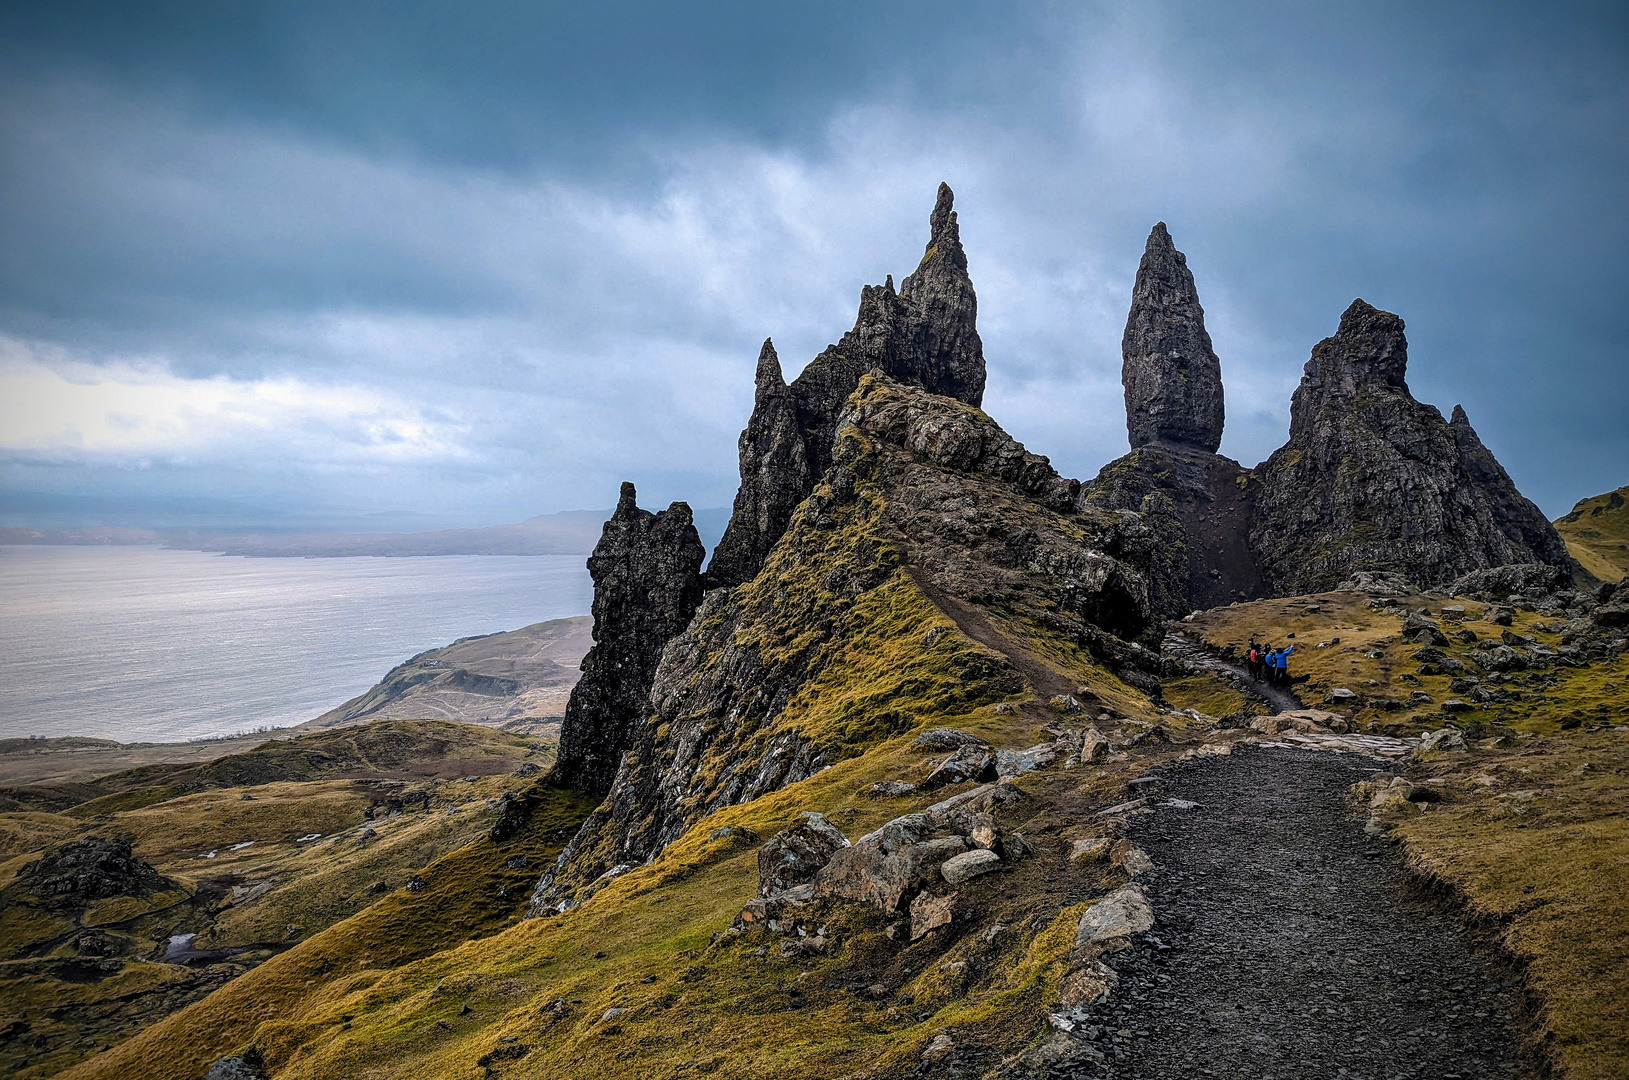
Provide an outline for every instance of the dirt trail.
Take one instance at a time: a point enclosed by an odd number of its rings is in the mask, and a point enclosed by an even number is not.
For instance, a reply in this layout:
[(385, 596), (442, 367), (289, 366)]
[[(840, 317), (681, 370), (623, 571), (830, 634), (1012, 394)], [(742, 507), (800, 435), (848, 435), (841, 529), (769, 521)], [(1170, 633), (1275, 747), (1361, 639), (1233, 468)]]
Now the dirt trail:
[(1252, 677), (1245, 668), (1231, 663), (1205, 646), (1192, 642), (1179, 633), (1169, 631), (1160, 645), (1162, 653), (1178, 657), (1200, 668), (1212, 671), (1224, 677), (1243, 693), (1263, 703), (1276, 712), (1289, 711), (1304, 708), (1303, 704), (1291, 688), (1278, 686)]
[[(1249, 747), (1226, 757), (1201, 758), (1164, 767), (1153, 815), (1134, 818), (1127, 834), (1151, 855), (1156, 868), (1139, 878), (1154, 905), (1157, 925), (1131, 948), (1106, 959), (1123, 980), (1110, 999), (1093, 1010), (1086, 1031), (1107, 1061), (1071, 1074), (1120, 1080), (1188, 1080), (1199, 1077), (1293, 1080), (1442, 1080), (1523, 1076), (1512, 1018), (1519, 1006), (1515, 984), (1473, 952), (1450, 918), (1408, 897), (1396, 855), (1385, 841), (1367, 836), (1344, 800), (1347, 786), (1380, 770), (1381, 763), (1359, 755)], [(1189, 809), (1164, 805), (1172, 798), (1200, 804)]]
[(913, 580), (937, 607), (952, 619), (965, 636), (1003, 655), (1025, 680), (1041, 700), (1036, 706), (1044, 713), (1046, 701), (1055, 696), (1076, 694), (1078, 684), (1041, 661), (1021, 645), (998, 629), (984, 611), (945, 592), (932, 584), (925, 575), (912, 568), (907, 568)]

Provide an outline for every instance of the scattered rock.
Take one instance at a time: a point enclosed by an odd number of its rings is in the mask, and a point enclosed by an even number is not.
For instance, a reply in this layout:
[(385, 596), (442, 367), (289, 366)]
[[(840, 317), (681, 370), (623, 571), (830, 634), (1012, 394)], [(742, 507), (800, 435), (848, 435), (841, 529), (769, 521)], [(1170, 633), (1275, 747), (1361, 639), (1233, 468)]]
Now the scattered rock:
[(1069, 853), (1070, 862), (1095, 861), (1106, 858), (1113, 842), (1107, 837), (1081, 837), (1072, 842)]
[(914, 744), (930, 749), (939, 750), (954, 750), (964, 746), (972, 746), (983, 747), (986, 743), (978, 737), (962, 730), (950, 728), (933, 728), (921, 733), (913, 740)]
[(204, 1073), (203, 1080), (266, 1080), (267, 1074), (262, 1056), (257, 1048), (251, 1048), (238, 1055), (224, 1057), (213, 1062)]
[(1442, 711), (1446, 713), (1456, 713), (1472, 711), (1474, 706), (1462, 700), (1450, 698), (1444, 701), (1441, 706)]
[(1004, 750), (996, 751), (996, 772), (1001, 779), (1008, 779), (1050, 764), (1057, 759), (1058, 753), (1056, 745), (1051, 743), (1037, 745), (1021, 751)]
[(917, 895), (910, 905), (911, 924), (910, 937), (912, 941), (919, 939), (933, 929), (950, 923), (954, 916), (954, 906), (958, 894), (953, 892), (941, 897), (924, 892)]
[(986, 848), (976, 848), (946, 860), (940, 867), (941, 876), (948, 884), (957, 885), (974, 877), (999, 869), (1001, 860), (995, 852)]
[(758, 854), (759, 880), (759, 896), (768, 897), (796, 886), (813, 882), (817, 873), (827, 865), (834, 853), (850, 846), (847, 837), (819, 813), (807, 813), (799, 824), (781, 832), (763, 845)]
[(947, 1060), (953, 1053), (955, 1049), (955, 1044), (947, 1035), (939, 1034), (932, 1039), (922, 1053), (922, 1060), (930, 1062), (941, 1062)]

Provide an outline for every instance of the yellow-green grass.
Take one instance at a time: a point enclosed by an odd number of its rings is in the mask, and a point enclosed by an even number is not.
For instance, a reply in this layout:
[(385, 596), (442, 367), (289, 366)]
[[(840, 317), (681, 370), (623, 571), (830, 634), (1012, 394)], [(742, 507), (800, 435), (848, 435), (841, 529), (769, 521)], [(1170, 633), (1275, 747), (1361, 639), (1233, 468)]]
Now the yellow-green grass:
[(1629, 734), (1610, 730), (1538, 737), (1513, 750), (1486, 749), (1433, 755), (1430, 781), (1446, 798), (1429, 812), (1408, 817), (1394, 825), (1415, 871), (1459, 896), (1473, 921), (1489, 929), (1507, 951), (1525, 963), (1528, 984), (1540, 1003), (1544, 1047), (1568, 1080), (1617, 1080), (1629, 1059)]
[(1604, 581), (1621, 581), (1629, 570), (1629, 485), (1605, 494), (1582, 500), (1568, 513), (1554, 523), (1572, 556), (1590, 573)]
[[(764, 837), (796, 821), (801, 810), (822, 810), (853, 837), (929, 799), (875, 801), (855, 797), (858, 790), (879, 779), (911, 775), (921, 766), (919, 749), (901, 736), (780, 792), (711, 814), (647, 866), (616, 879), (581, 907), (554, 918), (529, 920), (483, 940), (458, 943), (416, 961), (394, 964), (376, 937), (403, 916), (380, 905), (297, 947), (110, 1053), (82, 1065), (72, 1076), (192, 1075), (214, 1055), (253, 1041), (285, 1076), (474, 1077), (484, 1074), (479, 1060), (512, 1044), (526, 1047), (525, 1057), (500, 1062), (503, 1076), (667, 1076), (692, 1061), (724, 1078), (792, 1074), (821, 1077), (906, 1070), (935, 1033), (972, 1031), (1003, 1054), (1015, 1053), (1043, 1028), (1043, 1009), (1064, 967), (1080, 891), (1102, 891), (1111, 881), (1078, 877), (1065, 892), (1040, 881), (1062, 857), (1048, 850), (1008, 875), (994, 875), (962, 887), (966, 906), (1009, 927), (986, 942), (973, 934), (945, 953), (933, 938), (901, 950), (881, 936), (885, 920), (867, 908), (842, 905), (820, 912), (838, 946), (829, 956), (785, 958), (776, 939), (761, 932), (713, 940), (757, 886), (756, 843), (738, 836), (712, 841), (711, 831), (730, 824)], [(1045, 789), (1079, 786), (1079, 773), (1025, 779), (1039, 797), (1011, 813), (1015, 821), (1052, 803)], [(850, 993), (842, 983), (858, 968), (900, 990), (880, 1003)], [(444, 876), (425, 874), (432, 886), (414, 901), (456, 911), (473, 897), (440, 895)], [(476, 843), (454, 857), (489, 865), (504, 851)], [(165, 1064), (172, 1047), (202, 1039), (206, 1045), (177, 1067)], [(444, 927), (421, 922), (414, 930), (439, 944), (461, 940)], [(993, 715), (988, 730), (1002, 722), (1028, 729), (1022, 717)], [(630, 1010), (612, 1023), (600, 1018), (611, 1007)], [(249, 1009), (259, 1025), (234, 1019)]]
[(1266, 711), (1216, 674), (1208, 671), (1194, 675), (1163, 680), (1161, 686), (1165, 700), (1177, 709), (1192, 709), (1212, 718), (1219, 718), (1242, 712), (1257, 714)]
[[(1540, 672), (1514, 672), (1504, 687), (1522, 697), (1513, 703), (1476, 705), (1467, 694), (1451, 690), (1452, 675), (1417, 674), (1420, 663), (1412, 657), (1421, 646), (1401, 640), (1403, 611), (1428, 606), (1451, 643), (1441, 651), (1466, 663), (1473, 676), (1488, 678), (1471, 660), (1474, 644), (1457, 640), (1457, 631), (1468, 628), (1480, 638), (1498, 639), (1506, 628), (1484, 620), (1492, 604), (1410, 596), (1396, 612), (1372, 610), (1364, 593), (1335, 592), (1309, 596), (1238, 604), (1201, 613), (1183, 626), (1211, 645), (1243, 653), (1250, 641), (1296, 646), (1290, 662), (1291, 674), (1308, 676), (1295, 690), (1308, 705), (1321, 705), (1328, 691), (1339, 686), (1356, 692), (1367, 704), (1355, 713), (1357, 721), (1402, 731), (1441, 726), (1449, 717), (1441, 708), (1443, 701), (1456, 698), (1476, 707), (1457, 716), (1456, 724), (1494, 724), (1532, 732), (1557, 730), (1575, 711), (1587, 720), (1629, 718), (1629, 665), (1621, 656), (1606, 664), (1580, 668), (1559, 667)], [(1561, 644), (1561, 636), (1538, 628), (1556, 621), (1530, 612), (1517, 612), (1510, 629), (1551, 647)], [(1468, 617), (1461, 622), (1440, 618), (1440, 609), (1447, 603), (1462, 603)], [(1404, 703), (1400, 710), (1384, 710), (1367, 703), (1384, 698)], [(1430, 703), (1413, 703), (1408, 699), (1415, 690), (1430, 694)]]

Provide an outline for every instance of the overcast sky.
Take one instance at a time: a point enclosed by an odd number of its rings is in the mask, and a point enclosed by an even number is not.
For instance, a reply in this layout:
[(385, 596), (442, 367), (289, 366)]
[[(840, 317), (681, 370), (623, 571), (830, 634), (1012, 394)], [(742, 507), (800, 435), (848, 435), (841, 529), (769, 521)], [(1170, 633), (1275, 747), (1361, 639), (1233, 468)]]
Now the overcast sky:
[(1253, 465), (1285, 440), (1289, 398), (1312, 346), (1357, 296), (1406, 318), (1413, 393), (1447, 412), (1458, 402), (1522, 489), (1550, 515), (1629, 480), (1628, 20), (1624, 4), (800, 4), (18, 1), (0, 11), (0, 502), (33, 507), (43, 494), (88, 506), (237, 505), (246, 517), (412, 510), (479, 525), (560, 509), (611, 507), (618, 480), (635, 480), (645, 505), (727, 506), (736, 486), (735, 440), (748, 415), (758, 343), (772, 335), (790, 375), (852, 324), (860, 286), (911, 271), (921, 254), (936, 183), (954, 186), (990, 368), (985, 410), (1066, 474), (1085, 478), (1126, 449), (1118, 351), (1133, 276), (1149, 227), (1164, 219), (1195, 274), (1226, 383), (1226, 454)]

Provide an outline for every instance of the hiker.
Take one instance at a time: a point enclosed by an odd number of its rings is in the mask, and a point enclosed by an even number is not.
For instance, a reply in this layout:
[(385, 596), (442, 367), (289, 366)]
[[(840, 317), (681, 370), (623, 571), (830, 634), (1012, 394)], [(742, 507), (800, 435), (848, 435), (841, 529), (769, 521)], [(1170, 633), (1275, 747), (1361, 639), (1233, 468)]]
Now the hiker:
[(1257, 642), (1251, 641), (1247, 655), (1247, 668), (1251, 677), (1259, 680), (1261, 664), (1259, 648)]
[(1288, 646), (1277, 654), (1276, 660), (1278, 681), (1280, 685), (1288, 686), (1290, 682), (1288, 667), (1288, 656), (1294, 651), (1294, 646)]

